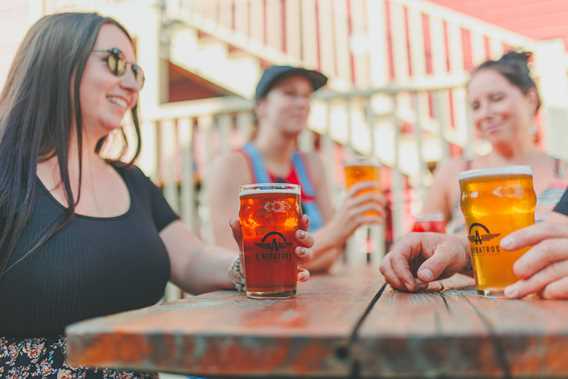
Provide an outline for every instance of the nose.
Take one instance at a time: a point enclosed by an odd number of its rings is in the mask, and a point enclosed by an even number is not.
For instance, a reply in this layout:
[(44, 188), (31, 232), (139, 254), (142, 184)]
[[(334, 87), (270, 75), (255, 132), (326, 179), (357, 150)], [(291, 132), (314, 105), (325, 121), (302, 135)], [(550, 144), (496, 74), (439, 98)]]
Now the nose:
[(475, 112), (475, 117), (480, 120), (482, 120), (490, 117), (491, 113), (491, 108), (488, 102), (483, 102), (481, 103), (480, 103), (478, 108)]
[(126, 71), (126, 73), (122, 76), (121, 85), (124, 89), (134, 92), (138, 92), (140, 90), (138, 81), (137, 81), (131, 68), (130, 66)]
[(310, 98), (306, 96), (303, 96), (299, 95), (301, 96), (296, 96), (296, 105), (302, 108), (302, 109), (306, 109), (309, 108), (310, 104)]

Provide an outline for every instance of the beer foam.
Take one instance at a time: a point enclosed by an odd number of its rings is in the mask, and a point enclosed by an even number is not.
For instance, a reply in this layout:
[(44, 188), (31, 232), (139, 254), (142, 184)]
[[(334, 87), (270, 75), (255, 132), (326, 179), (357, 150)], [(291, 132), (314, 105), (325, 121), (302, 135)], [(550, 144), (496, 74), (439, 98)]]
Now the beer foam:
[(370, 158), (352, 158), (354, 159), (349, 159), (345, 161), (343, 165), (344, 167), (361, 166), (369, 166), (380, 167), (380, 166), (376, 159)]
[(287, 194), (300, 195), (300, 185), (281, 183), (262, 183), (260, 184), (256, 184), (242, 185), (240, 188), (240, 192), (239, 196), (255, 195), (260, 194)]
[(475, 178), (505, 175), (523, 175), (532, 176), (532, 170), (530, 166), (508, 166), (504, 167), (500, 167), (481, 169), (477, 169), (460, 172), (458, 176), (459, 181)]

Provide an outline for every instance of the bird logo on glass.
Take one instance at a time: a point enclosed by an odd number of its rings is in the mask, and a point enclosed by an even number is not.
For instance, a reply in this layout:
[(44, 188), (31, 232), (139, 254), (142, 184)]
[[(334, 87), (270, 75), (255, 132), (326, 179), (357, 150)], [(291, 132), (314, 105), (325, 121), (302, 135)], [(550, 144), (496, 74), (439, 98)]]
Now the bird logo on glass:
[(491, 233), (488, 227), (480, 223), (473, 223), (469, 228), (469, 233), (468, 238), (472, 245), (472, 253), (486, 253), (499, 252), (500, 250), (498, 243), (496, 244), (486, 244), (501, 235), (498, 233)]

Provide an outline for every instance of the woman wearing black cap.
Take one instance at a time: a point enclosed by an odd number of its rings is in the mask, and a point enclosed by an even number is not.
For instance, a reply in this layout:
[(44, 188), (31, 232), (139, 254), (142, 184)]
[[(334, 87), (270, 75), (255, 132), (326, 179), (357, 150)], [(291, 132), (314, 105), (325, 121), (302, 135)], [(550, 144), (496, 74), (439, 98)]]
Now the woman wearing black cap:
[(284, 182), (300, 184), (302, 188), (302, 200), (304, 211), (310, 218), (311, 230), (315, 236), (314, 258), (306, 268), (313, 272), (323, 272), (328, 271), (341, 251), (346, 239), (361, 225), (381, 223), (383, 218), (365, 216), (365, 211), (374, 210), (380, 215), (384, 214), (384, 197), (372, 193), (355, 196), (361, 190), (374, 187), (377, 183), (363, 183), (351, 189), (341, 207), (334, 211), (327, 185), (323, 164), (316, 153), (300, 153), (297, 149), (297, 137), (306, 128), (310, 109), (311, 94), (326, 84), (328, 78), (320, 72), (292, 66), (270, 66), (263, 74), (257, 85), (255, 95), (256, 105), (255, 110), (258, 121), (258, 128), (255, 140), (243, 148), (220, 158), (213, 163), (209, 178), (208, 195), (215, 243), (229, 247), (235, 244), (227, 224), (228, 220), (236, 218), (238, 213), (239, 185), (257, 182)]

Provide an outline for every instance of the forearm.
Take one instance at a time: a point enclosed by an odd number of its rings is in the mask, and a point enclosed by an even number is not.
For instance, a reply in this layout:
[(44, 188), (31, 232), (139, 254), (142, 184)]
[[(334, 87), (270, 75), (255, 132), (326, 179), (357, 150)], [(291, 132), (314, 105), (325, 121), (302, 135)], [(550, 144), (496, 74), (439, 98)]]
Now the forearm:
[(305, 265), (306, 269), (313, 273), (324, 273), (329, 271), (334, 263), (337, 257), (341, 254), (343, 246), (342, 246), (345, 241), (338, 239), (332, 227), (328, 224), (315, 233), (314, 234), (314, 244), (312, 248), (313, 258), (310, 262)]
[(192, 249), (186, 262), (184, 262), (183, 267), (172, 268), (172, 281), (183, 290), (192, 294), (199, 294), (212, 291), (224, 289), (233, 289), (233, 284), (229, 275), (229, 270), (230, 266), (237, 255), (237, 251), (233, 251), (217, 246), (204, 245)]

